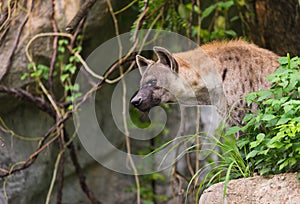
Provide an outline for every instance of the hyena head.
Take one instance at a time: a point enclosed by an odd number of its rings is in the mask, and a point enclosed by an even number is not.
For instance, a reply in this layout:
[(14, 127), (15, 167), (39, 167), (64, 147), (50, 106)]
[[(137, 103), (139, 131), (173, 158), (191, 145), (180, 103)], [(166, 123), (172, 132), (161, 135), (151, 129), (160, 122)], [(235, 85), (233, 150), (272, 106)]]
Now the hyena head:
[(131, 99), (131, 103), (137, 108), (141, 111), (145, 112), (149, 111), (152, 107), (157, 106), (164, 103), (176, 101), (176, 95), (179, 91), (183, 89), (184, 85), (181, 81), (178, 75), (178, 70), (179, 66), (175, 59), (168, 50), (160, 47), (154, 47), (153, 49), (156, 55), (157, 55), (158, 61), (154, 62), (139, 55), (136, 56), (136, 61), (140, 72), (142, 76), (140, 83), (140, 88), (137, 94)]

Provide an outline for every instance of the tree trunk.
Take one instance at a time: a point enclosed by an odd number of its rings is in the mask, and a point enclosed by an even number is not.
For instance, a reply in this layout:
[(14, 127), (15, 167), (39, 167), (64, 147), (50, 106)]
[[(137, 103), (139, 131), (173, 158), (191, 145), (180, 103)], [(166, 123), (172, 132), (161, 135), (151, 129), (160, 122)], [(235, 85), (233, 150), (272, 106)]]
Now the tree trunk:
[(277, 0), (255, 0), (255, 9), (257, 20), (257, 25), (252, 25), (252, 38), (256, 44), (269, 49), (275, 52), (280, 55), (286, 55), (287, 52), (294, 56), (296, 55), (300, 55), (300, 45), (299, 41), (300, 37), (300, 6), (298, 0), (291, 0), (287, 1)]

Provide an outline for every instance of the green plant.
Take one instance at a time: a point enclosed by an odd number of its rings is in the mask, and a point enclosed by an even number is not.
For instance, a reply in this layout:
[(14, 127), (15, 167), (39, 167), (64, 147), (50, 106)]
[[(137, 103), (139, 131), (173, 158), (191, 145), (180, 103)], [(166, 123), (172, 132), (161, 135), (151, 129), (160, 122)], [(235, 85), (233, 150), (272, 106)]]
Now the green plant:
[[(169, 196), (164, 195), (160, 195), (155, 192), (156, 188), (156, 182), (162, 182), (166, 180), (166, 176), (161, 173), (157, 172), (154, 173), (145, 175), (139, 177), (140, 182), (141, 186), (140, 189), (140, 193), (141, 199), (142, 199), (144, 204), (153, 204), (157, 202), (159, 203), (163, 203), (169, 200)], [(126, 192), (132, 192), (133, 190), (133, 188), (130, 188), (126, 189)], [(137, 190), (136, 186), (134, 190)]]
[(143, 203), (152, 204), (157, 203), (154, 201), (165, 202), (169, 199), (169, 197), (164, 195), (160, 195), (156, 194), (155, 189), (153, 185), (154, 184), (157, 182), (166, 180), (166, 177), (161, 173), (156, 172), (148, 175), (144, 175), (140, 177), (141, 185), (142, 183), (141, 192), (141, 198), (143, 199)]
[[(244, 177), (250, 177), (253, 173), (249, 167), (249, 164), (244, 159), (240, 153), (237, 145), (237, 141), (234, 136), (234, 135), (229, 132), (225, 134), (222, 128), (219, 128), (217, 135), (221, 137), (207, 137), (206, 133), (191, 135), (182, 136), (174, 139), (165, 143), (153, 151), (149, 155), (156, 153), (164, 149), (169, 148), (166, 156), (162, 159), (161, 163), (165, 162), (166, 157), (170, 154), (176, 152), (178, 147), (183, 146), (189, 146), (186, 148), (177, 155), (173, 162), (174, 164), (186, 155), (194, 153), (208, 156), (204, 158), (207, 162), (207, 164), (203, 166), (190, 178), (187, 186), (186, 195), (186, 200), (188, 200), (187, 195), (188, 197), (189, 192), (196, 190), (196, 199), (199, 199), (202, 191), (207, 188), (213, 184), (224, 181), (225, 183), (224, 188), (224, 192), (223, 196), (225, 198), (228, 181), (235, 178)], [(197, 150), (197, 144), (189, 145), (194, 142), (197, 138), (202, 140), (202, 145), (208, 145), (214, 148), (201, 149)]]
[[(188, 37), (198, 42), (206, 42), (218, 39), (231, 38), (235, 38), (242, 34), (242, 35), (246, 36), (246, 30), (249, 28), (246, 19), (250, 22), (252, 14), (251, 10), (244, 0), (226, 0), (214, 2), (202, 1), (183, 1), (157, 0), (149, 1), (146, 6), (144, 0), (138, 0), (138, 6), (139, 16), (132, 26), (132, 30), (135, 30), (139, 26), (143, 29), (147, 29), (152, 28), (160, 30), (162, 29), (179, 33)], [(142, 21), (142, 17), (147, 20)]]
[[(72, 83), (72, 78), (74, 75), (77, 69), (76, 64), (77, 64), (81, 61), (75, 55), (76, 52), (80, 52), (82, 48), (80, 46), (73, 48), (70, 56), (66, 52), (66, 48), (69, 44), (69, 41), (65, 39), (62, 39), (58, 41), (58, 59), (56, 65), (56, 66), (60, 71), (59, 78), (64, 88), (64, 96), (63, 100), (67, 102), (71, 102), (71, 101), (75, 100), (81, 96), (81, 94), (79, 91), (79, 85), (76, 83)], [(73, 108), (70, 104), (69, 109)], [(67, 55), (67, 59), (65, 59), (66, 57)]]
[[(200, 36), (203, 40), (203, 42), (207, 42), (212, 40), (224, 38), (229, 37), (237, 37), (237, 33), (233, 30), (230, 27), (230, 23), (233, 22), (239, 18), (240, 17), (235, 15), (231, 17), (229, 17), (228, 13), (231, 8), (238, 6), (244, 6), (244, 4), (238, 4), (234, 1), (232, 0), (228, 0), (226, 1), (221, 1), (214, 3), (207, 7), (202, 11), (198, 8), (194, 8), (194, 10), (197, 14), (199, 12), (202, 21), (205, 21), (207, 19), (214, 13), (214, 15), (211, 20), (211, 24), (205, 28), (200, 29)], [(192, 36), (195, 36), (199, 27), (198, 25), (192, 25)], [(189, 11), (193, 10), (192, 9), (192, 4), (190, 3), (186, 5)]]
[[(68, 47), (70, 43), (68, 39), (63, 38), (58, 41), (57, 48), (58, 53), (54, 71), (53, 74), (54, 77), (58, 76), (61, 84), (64, 90), (63, 96), (59, 101), (70, 102), (75, 100), (81, 96), (79, 89), (79, 85), (76, 83), (72, 83), (72, 79), (75, 74), (77, 69), (77, 64), (81, 61), (76, 57), (75, 53), (80, 53), (82, 48), (79, 45), (71, 50), (69, 54)], [(50, 67), (43, 64), (36, 64), (33, 62), (27, 66), (29, 72), (25, 72), (21, 77), (21, 80), (25, 80), (28, 76), (34, 79), (40, 79), (46, 81), (50, 80), (49, 79)], [(78, 41), (82, 38), (79, 35), (77, 39)], [(72, 105), (69, 105), (68, 109), (72, 109)]]
[[(252, 175), (249, 165), (243, 158), (238, 148), (237, 141), (234, 136), (231, 132), (226, 133), (222, 131), (216, 134), (221, 136), (219, 138), (215, 137), (209, 138), (211, 144), (215, 145), (214, 149), (201, 150), (197, 153), (202, 153), (201, 152), (212, 155), (217, 158), (208, 160), (208, 164), (199, 169), (190, 181), (189, 188), (192, 184), (194, 180), (196, 180), (195, 184), (197, 185), (198, 189), (196, 195), (196, 199), (199, 199), (202, 191), (207, 188), (213, 184), (224, 181), (224, 187), (223, 196), (225, 199), (227, 187), (229, 180), (242, 177), (248, 177)], [(202, 136), (205, 137), (207, 140), (207, 136)], [(203, 178), (200, 181), (199, 178)]]
[(255, 92), (251, 93), (246, 96), (247, 105), (257, 105), (257, 110), (252, 110), (247, 114), (243, 120), (245, 126), (241, 128), (234, 127), (235, 132), (240, 131), (244, 132), (244, 136), (238, 141), (239, 148), (244, 151), (244, 159), (250, 164), (252, 169), (262, 175), (267, 174), (274, 174), (286, 172), (292, 172), (300, 170), (300, 71), (300, 59), (297, 57), (292, 58), (288, 55), (279, 59), (281, 66), (272, 74), (266, 78), (272, 83), (272, 87), (268, 90)]
[[(213, 184), (218, 182), (225, 181), (224, 186), (223, 197), (225, 198), (228, 180), (236, 178), (253, 176), (255, 171), (261, 174), (272, 174), (299, 170), (300, 160), (300, 64), (300, 60), (297, 56), (292, 59), (289, 56), (278, 59), (281, 65), (276, 72), (267, 77), (272, 84), (271, 89), (264, 91), (259, 91), (251, 93), (246, 96), (247, 106), (255, 104), (258, 108), (249, 112), (244, 119), (245, 126), (241, 127), (235, 126), (228, 129), (223, 133), (217, 133), (221, 135), (220, 139), (212, 137), (211, 141), (220, 150), (208, 150), (211, 154), (215, 155), (219, 159), (211, 161), (197, 172), (190, 181), (189, 189), (194, 180), (198, 180), (201, 174), (204, 174), (204, 178), (199, 183), (194, 181), (198, 186), (197, 200), (201, 191)], [(235, 139), (234, 134), (240, 131), (245, 134), (238, 140)]]

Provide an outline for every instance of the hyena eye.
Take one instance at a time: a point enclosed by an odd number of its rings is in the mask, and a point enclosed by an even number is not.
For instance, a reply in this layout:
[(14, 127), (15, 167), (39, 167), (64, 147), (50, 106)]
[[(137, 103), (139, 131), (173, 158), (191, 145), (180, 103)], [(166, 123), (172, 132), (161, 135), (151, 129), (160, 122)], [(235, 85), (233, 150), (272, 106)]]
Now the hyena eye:
[(146, 86), (152, 87), (157, 85), (157, 80), (155, 79), (151, 80), (149, 80), (146, 84)]

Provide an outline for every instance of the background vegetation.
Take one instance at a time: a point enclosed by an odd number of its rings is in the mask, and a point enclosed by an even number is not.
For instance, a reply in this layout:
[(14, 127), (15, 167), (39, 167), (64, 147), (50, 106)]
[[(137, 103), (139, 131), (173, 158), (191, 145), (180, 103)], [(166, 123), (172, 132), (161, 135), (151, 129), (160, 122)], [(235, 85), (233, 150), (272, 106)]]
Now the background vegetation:
[[(169, 175), (158, 173), (142, 176), (133, 175), (134, 183), (123, 192), (130, 192), (135, 195), (135, 202), (148, 204), (172, 202), (176, 203), (193, 202), (198, 199), (203, 189), (214, 183), (234, 178), (251, 176), (255, 173), (264, 174), (299, 171), (300, 134), (299, 83), (299, 58), (293, 56), (299, 55), (299, 4), (298, 0), (288, 1), (275, 1), (217, 0), (213, 1), (191, 0), (162, 0), (104, 1), (106, 8), (100, 11), (92, 8), (101, 1), (89, 0), (84, 2), (72, 20), (65, 26), (59, 25), (55, 17), (55, 0), (47, 1), (47, 24), (48, 28), (33, 36), (24, 33), (24, 27), (30, 30), (30, 19), (33, 13), (43, 14), (39, 9), (46, 1), (27, 1), (9, 0), (0, 2), (0, 40), (1, 56), (5, 55), (0, 72), (0, 92), (5, 94), (1, 99), (1, 112), (0, 119), (1, 131), (11, 136), (10, 139), (0, 135), (1, 148), (15, 143), (13, 138), (20, 140), (24, 146), (30, 142), (36, 147), (25, 159), (17, 157), (0, 165), (0, 175), (5, 201), (9, 202), (8, 185), (10, 179), (33, 167), (43, 155), (41, 153), (51, 148), (55, 148), (52, 168), (48, 171), (52, 174), (42, 202), (63, 203), (63, 192), (68, 159), (72, 165), (82, 191), (90, 203), (100, 203), (101, 198), (95, 195), (96, 189), (91, 189), (87, 181), (79, 151), (80, 147), (76, 147), (76, 131), (68, 129), (67, 122), (87, 99), (92, 92), (99, 91), (107, 84), (113, 84), (123, 77), (122, 71), (118, 71), (121, 64), (129, 67), (135, 59), (130, 54), (106, 70), (106, 75), (87, 93), (82, 93), (78, 84), (73, 83), (75, 77), (78, 72), (88, 68), (83, 58), (102, 42), (123, 32), (132, 31), (133, 35), (140, 29), (154, 29), (171, 31), (184, 35), (200, 44), (215, 40), (243, 38), (283, 55), (289, 52), (292, 57), (288, 56), (280, 59), (281, 66), (278, 71), (267, 78), (274, 84), (270, 90), (251, 93), (246, 98), (249, 105), (254, 103), (260, 108), (256, 111), (250, 111), (244, 120), (245, 127), (232, 127), (226, 132), (220, 131), (222, 142), (213, 138), (211, 142), (216, 143), (220, 151), (211, 150), (219, 160), (210, 160), (204, 165), (193, 159), (193, 153), (200, 153), (199, 142), (202, 136), (197, 132), (193, 135), (189, 135), (180, 145), (187, 147), (184, 153), (188, 168), (184, 174), (178, 170), (176, 160)], [(14, 119), (8, 126), (9, 117), (2, 117), (14, 112), (7, 113), (6, 107), (10, 106), (11, 98), (21, 99), (17, 103), (29, 103), (48, 115), (51, 126), (38, 137), (26, 137), (18, 134), (13, 130)], [(145, 149), (139, 153), (144, 155), (157, 150), (163, 137), (170, 134), (166, 128), (161, 136), (148, 142)], [(100, 12), (109, 19), (100, 33), (96, 18), (88, 19), (89, 15), (99, 16)], [(168, 195), (160, 194), (159, 188), (161, 183), (167, 183), (172, 190)], [(132, 112), (132, 116), (139, 126), (148, 126), (140, 118), (140, 114)], [(125, 135), (125, 148), (129, 153), (133, 144), (128, 135)], [(14, 70), (19, 67), (18, 63), (24, 61), (29, 65), (20, 72)], [(237, 132), (241, 132), (244, 136), (237, 142), (233, 136)], [(73, 107), (71, 100), (79, 100), (78, 106)], [(42, 54), (47, 47), (51, 47), (47, 54)], [(135, 165), (131, 161), (130, 165), (135, 169)], [(25, 43), (21, 40), (30, 37)], [(170, 107), (165, 107), (167, 111), (171, 111)], [(56, 190), (56, 198), (52, 197)], [(34, 129), (39, 129), (38, 123)], [(117, 74), (121, 77), (114, 78)]]

